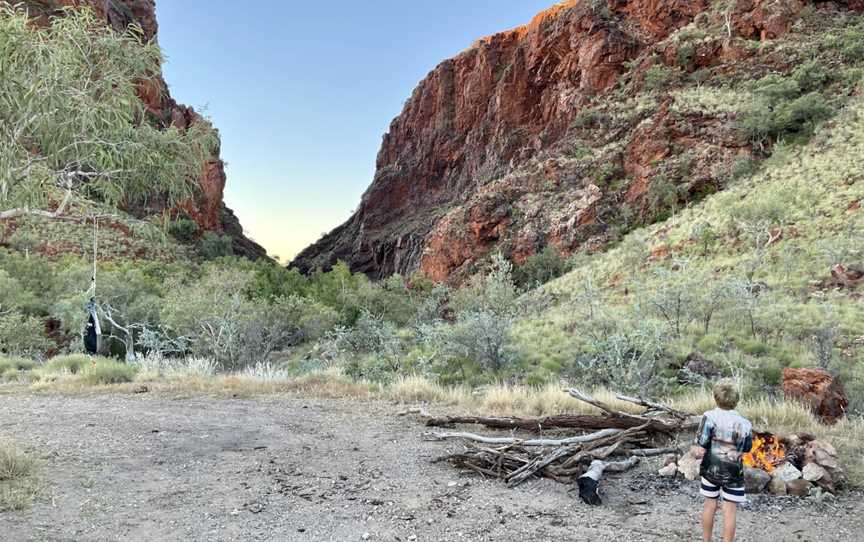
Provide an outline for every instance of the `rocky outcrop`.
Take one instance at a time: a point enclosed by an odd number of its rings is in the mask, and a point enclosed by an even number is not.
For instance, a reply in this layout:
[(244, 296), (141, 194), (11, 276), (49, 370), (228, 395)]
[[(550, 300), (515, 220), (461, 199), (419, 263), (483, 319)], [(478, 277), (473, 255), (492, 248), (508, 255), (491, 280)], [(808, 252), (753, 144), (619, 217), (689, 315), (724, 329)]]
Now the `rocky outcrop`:
[(804, 368), (800, 369), (786, 368), (783, 372), (782, 390), (787, 398), (800, 401), (806, 405), (824, 422), (832, 425), (845, 416), (848, 406), (848, 401), (843, 386), (839, 379), (827, 371), (819, 369)]
[[(184, 213), (197, 222), (201, 230), (223, 233), (231, 236), (236, 253), (253, 259), (267, 256), (265, 249), (245, 236), (242, 227), (233, 212), (224, 205), (224, 191), (226, 176), (223, 163), (217, 150), (212, 159), (206, 164), (197, 181), (198, 189), (195, 197), (174, 211)], [(28, 0), (22, 3), (37, 21), (46, 21), (50, 17), (60, 14), (62, 9), (88, 7), (117, 30), (124, 30), (134, 23), (141, 28), (143, 40), (156, 39), (158, 34), (155, 0)], [(171, 96), (161, 74), (140, 83), (138, 93), (145, 105), (151, 122), (163, 127), (175, 126), (183, 131), (196, 123), (206, 123), (212, 130), (208, 120), (202, 117), (192, 108), (177, 103)], [(131, 213), (142, 214), (164, 211), (157, 201), (152, 201), (147, 209), (128, 209)]]
[[(475, 270), (477, 263), (494, 250), (501, 250), (518, 263), (549, 244), (565, 255), (577, 249), (597, 249), (615, 238), (616, 225), (651, 220), (650, 192), (661, 178), (673, 183), (682, 203), (722, 188), (724, 169), (752, 151), (724, 112), (682, 111), (671, 94), (643, 92), (647, 72), (659, 61), (683, 73), (712, 69), (731, 78), (740, 70), (742, 79), (791, 68), (778, 56), (759, 58), (760, 52), (748, 45), (749, 39), (775, 39), (790, 31), (807, 1), (736, 0), (727, 13), (705, 0), (570, 0), (539, 14), (527, 25), (478, 40), (469, 49), (437, 66), (418, 86), (383, 139), (375, 176), (353, 217), (303, 252), (291, 264), (304, 271), (332, 266), (339, 259), (375, 278), (419, 270), (434, 279), (456, 281)], [(834, 4), (819, 3), (820, 9), (850, 9), (857, 0)], [(699, 37), (686, 41), (675, 33), (687, 25)], [(645, 101), (614, 108), (641, 93)]]

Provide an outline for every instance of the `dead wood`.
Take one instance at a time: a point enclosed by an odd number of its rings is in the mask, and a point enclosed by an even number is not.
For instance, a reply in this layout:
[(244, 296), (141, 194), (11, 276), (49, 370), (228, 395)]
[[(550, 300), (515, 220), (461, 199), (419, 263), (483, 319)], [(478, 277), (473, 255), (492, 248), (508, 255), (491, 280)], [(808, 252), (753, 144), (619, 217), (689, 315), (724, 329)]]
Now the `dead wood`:
[[(496, 417), (459, 415), (453, 416), (430, 417), (425, 420), (425, 424), (430, 427), (449, 427), (459, 424), (468, 424), (481, 425), (491, 429), (522, 430), (537, 432), (553, 429), (566, 429), (599, 430), (611, 428), (620, 429), (627, 429), (644, 424), (646, 420), (635, 418), (613, 418), (601, 415), (560, 415), (536, 418)], [(654, 425), (658, 429), (664, 430), (668, 428), (666, 424), (661, 421)]]
[(448, 433), (431, 433), (430, 437), (435, 440), (439, 440), (462, 439), (487, 444), (496, 444), (500, 445), (513, 444), (530, 447), (535, 446), (564, 446), (581, 443), (585, 443), (622, 433), (624, 430), (611, 428), (599, 431), (595, 433), (559, 439), (523, 439), (508, 437), (488, 437), (471, 433), (460, 432)]

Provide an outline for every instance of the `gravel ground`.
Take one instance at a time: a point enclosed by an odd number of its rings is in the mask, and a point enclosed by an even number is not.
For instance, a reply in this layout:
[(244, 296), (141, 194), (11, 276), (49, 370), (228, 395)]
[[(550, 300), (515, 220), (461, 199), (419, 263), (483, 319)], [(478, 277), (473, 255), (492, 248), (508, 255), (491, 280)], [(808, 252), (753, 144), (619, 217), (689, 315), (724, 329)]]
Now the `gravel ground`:
[[(644, 469), (604, 480), (604, 507), (589, 508), (566, 486), (539, 479), (510, 490), (497, 481), (466, 475), (430, 460), (459, 445), (423, 441), (424, 428), (411, 418), (395, 416), (400, 407), (384, 403), (283, 396), (248, 399), (186, 398), (151, 393), (139, 395), (66, 396), (15, 394), (0, 396), (0, 437), (13, 439), (42, 462), (43, 496), (29, 511), (0, 513), (0, 541), (132, 541), (375, 540), (482, 541), (487, 540), (686, 541), (699, 539), (699, 502), (696, 483), (658, 478), (649, 464)], [(832, 501), (755, 499), (739, 516), (739, 541), (853, 541), (864, 531), (864, 506), (860, 495), (848, 495)]]

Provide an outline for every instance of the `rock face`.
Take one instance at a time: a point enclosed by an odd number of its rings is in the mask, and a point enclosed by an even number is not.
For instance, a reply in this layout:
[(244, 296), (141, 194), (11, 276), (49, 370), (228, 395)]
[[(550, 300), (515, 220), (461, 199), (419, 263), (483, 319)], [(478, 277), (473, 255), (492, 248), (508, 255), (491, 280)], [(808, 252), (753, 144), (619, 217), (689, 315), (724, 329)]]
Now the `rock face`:
[[(265, 249), (245, 236), (237, 217), (224, 205), (224, 188), (227, 179), (218, 149), (212, 159), (207, 163), (198, 180), (198, 192), (195, 198), (183, 205), (182, 211), (198, 223), (202, 230), (228, 234), (232, 237), (235, 253), (252, 258), (266, 257)], [(68, 7), (76, 8), (89, 7), (113, 27), (119, 30), (126, 29), (131, 23), (141, 26), (145, 40), (156, 39), (158, 33), (155, 0), (27, 0), (22, 3), (37, 21), (46, 21), (48, 17), (58, 15), (60, 9)], [(166, 83), (160, 75), (140, 85), (138, 92), (147, 109), (151, 121), (163, 127), (175, 126), (180, 129), (186, 129), (196, 123), (209, 123), (192, 108), (179, 104), (171, 97)], [(161, 212), (165, 208), (155, 201), (146, 209), (128, 209), (134, 213)]]
[[(420, 83), (384, 137), (377, 159), (377, 171), (354, 216), (299, 255), (292, 264), (303, 271), (330, 267), (339, 259), (375, 278), (421, 271), (434, 280), (459, 281), (492, 251), (501, 250), (518, 264), (547, 245), (555, 246), (565, 256), (577, 249), (597, 249), (615, 237), (614, 225), (648, 215), (648, 195), (658, 176), (668, 177), (682, 152), (687, 155), (687, 174), (673, 179), (684, 202), (723, 187), (719, 172), (751, 150), (734, 132), (726, 114), (683, 113), (673, 97), (655, 94), (615, 110), (642, 90), (648, 69), (659, 59), (671, 69), (689, 72), (708, 68), (734, 74), (733, 62), (749, 63), (747, 81), (767, 68), (790, 71), (746, 45), (749, 40), (777, 38), (792, 29), (806, 1), (740, 0), (734, 3), (730, 21), (733, 39), (727, 39), (723, 14), (707, 0), (568, 0), (540, 13), (527, 25), (478, 40), (464, 52), (440, 64)], [(707, 29), (704, 38), (684, 44), (672, 34), (688, 24)]]
[(824, 422), (830, 424), (836, 423), (839, 419), (845, 416), (848, 405), (848, 401), (843, 387), (840, 380), (825, 370), (805, 368), (801, 369), (787, 368), (783, 372), (783, 378), (782, 389), (787, 398), (798, 400), (809, 406), (814, 413)]

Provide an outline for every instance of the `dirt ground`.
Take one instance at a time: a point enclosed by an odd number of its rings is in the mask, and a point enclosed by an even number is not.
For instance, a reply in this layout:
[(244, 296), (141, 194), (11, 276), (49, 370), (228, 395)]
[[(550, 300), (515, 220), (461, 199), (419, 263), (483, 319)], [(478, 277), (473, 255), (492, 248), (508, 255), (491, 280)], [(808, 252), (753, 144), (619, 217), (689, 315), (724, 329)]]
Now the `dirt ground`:
[[(402, 407), (385, 403), (284, 396), (243, 399), (168, 396), (151, 393), (139, 395), (102, 395), (83, 397), (20, 394), (0, 395), (0, 437), (13, 439), (42, 462), (43, 496), (29, 511), (0, 513), (0, 541), (262, 541), (378, 540), (479, 541), (491, 540), (686, 541), (699, 539), (697, 484), (659, 478), (649, 463), (640, 470), (604, 480), (604, 505), (595, 509), (582, 504), (567, 486), (539, 479), (510, 490), (499, 482), (460, 473), (430, 460), (460, 445), (423, 441), (425, 428), (410, 418), (395, 416)], [(859, 541), (864, 530), (864, 504), (859, 493), (824, 502), (758, 497), (740, 515), (740, 541)]]

